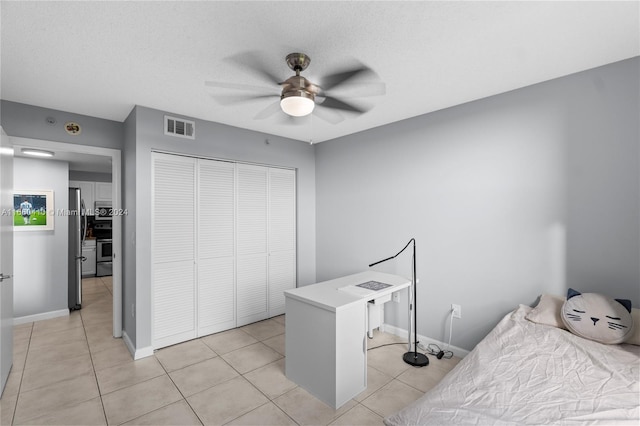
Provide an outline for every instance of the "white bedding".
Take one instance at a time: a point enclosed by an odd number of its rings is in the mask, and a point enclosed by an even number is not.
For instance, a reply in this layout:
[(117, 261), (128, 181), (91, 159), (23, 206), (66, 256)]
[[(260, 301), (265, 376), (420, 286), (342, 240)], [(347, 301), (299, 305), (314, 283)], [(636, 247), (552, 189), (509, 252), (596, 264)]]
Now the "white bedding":
[(506, 317), (435, 387), (409, 406), (385, 419), (387, 425), (421, 425), (426, 424), (449, 425), (472, 424), (640, 424), (640, 347), (628, 344), (616, 345), (605, 345), (576, 336), (565, 330), (530, 322), (524, 318), (530, 307), (522, 305)]

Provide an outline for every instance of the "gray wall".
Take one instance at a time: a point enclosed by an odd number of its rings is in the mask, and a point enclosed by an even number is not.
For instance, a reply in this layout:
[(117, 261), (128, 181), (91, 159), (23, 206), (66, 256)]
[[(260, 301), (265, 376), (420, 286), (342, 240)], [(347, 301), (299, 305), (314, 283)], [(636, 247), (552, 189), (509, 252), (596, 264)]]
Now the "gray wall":
[(124, 143), (122, 171), (123, 193), (123, 206), (128, 209), (128, 214), (122, 218), (122, 248), (123, 252), (122, 261), (122, 274), (123, 286), (122, 290), (123, 304), (122, 310), (123, 314), (123, 329), (134, 344), (136, 340), (136, 329), (135, 318), (131, 313), (130, 307), (136, 304), (136, 228), (136, 118), (137, 106), (131, 112), (124, 123)]
[(112, 182), (112, 175), (109, 173), (87, 172), (85, 171), (69, 170), (69, 180), (85, 181), (100, 182)]
[[(298, 247), (297, 262), (299, 286), (315, 282), (316, 211), (315, 202), (315, 164), (313, 147), (305, 143), (201, 120), (196, 120), (196, 140), (165, 136), (163, 130), (164, 112), (143, 107), (136, 107), (135, 124), (136, 141), (135, 152), (135, 230), (128, 229), (124, 239), (130, 239), (135, 232), (136, 269), (135, 273), (136, 327), (135, 332), (125, 329), (130, 338), (135, 333), (135, 347), (140, 349), (150, 346), (152, 341), (151, 328), (151, 222), (149, 218), (149, 207), (151, 203), (151, 150), (159, 150), (246, 162), (297, 168)], [(128, 190), (133, 183), (128, 173), (125, 188), (125, 199), (129, 200)], [(125, 164), (129, 161), (127, 151), (130, 142), (128, 138), (125, 150)], [(131, 306), (125, 306), (125, 315), (131, 315)], [(124, 275), (129, 276), (130, 271), (126, 270)], [(270, 144), (264, 143), (268, 137)]]
[[(15, 231), (14, 236), (14, 314), (16, 318), (67, 309), (68, 263), (68, 217), (56, 215), (54, 219), (54, 231)], [(30, 159), (15, 157), (14, 162), (14, 189), (19, 190), (54, 190), (54, 209), (68, 208), (68, 163), (59, 161)]]
[[(0, 117), (2, 125), (8, 135), (12, 136), (92, 146), (116, 149), (122, 149), (123, 143), (123, 123), (77, 114), (2, 100)], [(75, 121), (83, 127), (80, 135), (69, 135), (64, 129), (64, 124), (69, 121)], [(50, 126), (46, 121), (47, 117), (52, 117), (56, 119), (56, 124)]]
[[(3, 127), (8, 135), (12, 136), (83, 145), (123, 150), (124, 144), (124, 123), (77, 114), (3, 100), (0, 102), (1, 110), (0, 118)], [(76, 136), (68, 135), (62, 126), (68, 121), (76, 121), (82, 126), (82, 133)], [(126, 282), (126, 277), (123, 277), (123, 292), (135, 292), (135, 281)], [(73, 175), (73, 179), (82, 180), (81, 176), (67, 172), (65, 187), (68, 187), (69, 176)], [(56, 125), (49, 125), (46, 121), (47, 117), (52, 117), (56, 119)], [(122, 208), (127, 208), (126, 199)], [(66, 259), (66, 247), (63, 252)], [(14, 166), (14, 171), (18, 169), (18, 166)], [(123, 186), (127, 181), (123, 179)], [(46, 262), (51, 262), (49, 257)], [(49, 255), (55, 252), (53, 249)], [(89, 179), (98, 181), (100, 179)], [(122, 240), (125, 245), (126, 240)], [(65, 289), (67, 284), (65, 279)]]
[(630, 298), (635, 307), (640, 307), (640, 247), (639, 230), (640, 222), (640, 107), (640, 57), (588, 72), (577, 74), (573, 79), (567, 79), (565, 93), (573, 98), (566, 119), (568, 154), (566, 161), (568, 189), (567, 200), (567, 269), (568, 283), (578, 289), (605, 292), (617, 298)]
[[(418, 333), (444, 342), (448, 337), (448, 315), (451, 303), (462, 304), (462, 319), (455, 320), (452, 344), (470, 350), (502, 317), (520, 303), (531, 304), (542, 291), (564, 295), (568, 286), (630, 299), (639, 306), (640, 262), (638, 92), (639, 59), (625, 61), (341, 138), (316, 145), (317, 249), (317, 277), (319, 281), (367, 269), (369, 263), (396, 254), (412, 236), (417, 239), (418, 301)], [(375, 269), (410, 276), (411, 262), (409, 252)], [(399, 305), (387, 304), (386, 321), (403, 329), (407, 326), (405, 301)]]

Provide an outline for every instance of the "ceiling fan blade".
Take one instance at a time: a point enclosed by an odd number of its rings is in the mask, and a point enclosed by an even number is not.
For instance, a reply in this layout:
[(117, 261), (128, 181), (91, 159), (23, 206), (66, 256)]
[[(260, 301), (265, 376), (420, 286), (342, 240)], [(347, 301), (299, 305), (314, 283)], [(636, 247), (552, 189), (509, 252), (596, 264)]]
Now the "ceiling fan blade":
[(281, 123), (284, 124), (295, 125), (300, 126), (304, 126), (309, 125), (312, 119), (311, 115), (304, 116), (300, 117), (296, 117), (290, 116), (285, 113), (284, 115), (286, 121)]
[(312, 112), (315, 116), (331, 124), (337, 124), (340, 122), (344, 121), (344, 117), (339, 111), (335, 109), (321, 108), (317, 108)]
[(282, 78), (268, 66), (265, 64), (270, 63), (262, 58), (263, 53), (256, 51), (248, 51), (231, 56), (225, 59), (239, 65), (240, 65), (242, 70), (255, 75), (267, 83), (272, 84), (279, 84)]
[[(340, 88), (339, 92), (342, 97), (350, 98), (351, 97), (365, 97), (382, 96), (386, 94), (386, 87), (385, 83), (381, 82), (357, 83), (351, 82), (347, 86)], [(332, 93), (325, 91), (328, 96)]]
[(323, 90), (327, 91), (340, 85), (357, 76), (362, 75), (373, 72), (371, 69), (363, 65), (360, 67), (343, 71), (325, 76), (321, 81), (320, 85)]
[(273, 91), (273, 87), (260, 86), (232, 83), (227, 82), (209, 81), (205, 81), (205, 86), (219, 88), (237, 90), (241, 90), (254, 92), (258, 91), (262, 92), (269, 91)]
[(274, 115), (279, 112), (282, 112), (279, 102), (274, 102), (262, 110), (257, 114), (253, 118), (259, 120), (268, 118)]
[(274, 98), (278, 96), (276, 95), (240, 95), (213, 95), (212, 93), (211, 97), (221, 105), (230, 105), (254, 101), (258, 99)]
[[(321, 98), (317, 105), (322, 107), (341, 110), (351, 112), (358, 113), (362, 113), (367, 112), (370, 108), (365, 108), (354, 105), (330, 96), (326, 96), (323, 101)], [(315, 99), (318, 100), (318, 98)]]

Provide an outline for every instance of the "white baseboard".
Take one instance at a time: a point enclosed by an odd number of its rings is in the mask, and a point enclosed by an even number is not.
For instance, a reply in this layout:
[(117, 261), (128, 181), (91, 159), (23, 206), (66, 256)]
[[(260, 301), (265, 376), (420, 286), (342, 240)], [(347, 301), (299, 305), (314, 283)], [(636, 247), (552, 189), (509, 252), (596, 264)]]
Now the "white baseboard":
[(135, 360), (135, 350), (134, 346), (126, 332), (126, 331), (123, 330), (122, 334), (122, 338), (127, 348), (131, 354), (134, 358)]
[(31, 315), (19, 317), (15, 317), (13, 320), (13, 324), (16, 325), (32, 322), (56, 318), (58, 317), (69, 316), (69, 309), (63, 309), (61, 310), (51, 311), (38, 314)]
[[(382, 324), (384, 325), (380, 328), (385, 332), (396, 335), (403, 338), (407, 338), (407, 330), (403, 329), (387, 324)], [(425, 347), (430, 343), (434, 343), (438, 345), (441, 349), (445, 349), (447, 345), (446, 343), (430, 338), (418, 334), (417, 337), (418, 337), (419, 345), (424, 345)], [(462, 358), (469, 354), (470, 351), (457, 347), (452, 345), (447, 349), (453, 352), (455, 356)], [(413, 333), (412, 335), (412, 342), (413, 340)]]
[(150, 346), (144, 348), (138, 349), (135, 348), (131, 340), (124, 329), (122, 335), (123, 340), (129, 351), (135, 360), (145, 358), (153, 355), (153, 348)]

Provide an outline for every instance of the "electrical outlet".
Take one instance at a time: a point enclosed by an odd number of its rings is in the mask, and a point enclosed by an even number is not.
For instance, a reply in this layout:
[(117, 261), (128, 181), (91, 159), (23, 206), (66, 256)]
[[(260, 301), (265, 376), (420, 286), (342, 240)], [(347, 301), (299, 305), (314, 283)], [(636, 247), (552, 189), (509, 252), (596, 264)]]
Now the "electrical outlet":
[(131, 313), (132, 317), (136, 318), (135, 317), (135, 305), (133, 302), (131, 305)]
[(456, 304), (452, 304), (451, 306), (453, 319), (454, 318), (461, 318), (461, 306)]
[(399, 291), (395, 291), (397, 292), (392, 293), (392, 298), (393, 302), (398, 303), (400, 302), (400, 296)]

